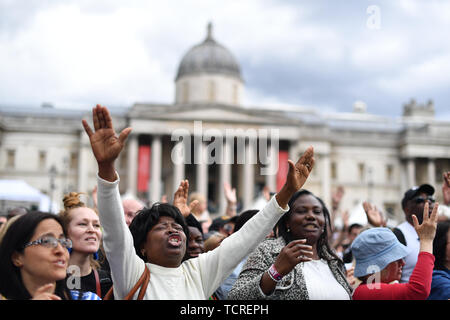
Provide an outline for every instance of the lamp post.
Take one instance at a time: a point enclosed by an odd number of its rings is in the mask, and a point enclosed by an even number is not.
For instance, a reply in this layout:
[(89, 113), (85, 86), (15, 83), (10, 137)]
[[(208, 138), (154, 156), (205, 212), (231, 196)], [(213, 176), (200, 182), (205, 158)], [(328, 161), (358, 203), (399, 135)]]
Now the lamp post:
[(55, 166), (53, 164), (50, 168), (49, 172), (50, 184), (50, 197), (49, 212), (52, 212), (53, 210), (52, 206), (53, 202), (53, 195), (54, 191), (56, 188), (55, 183), (55, 179), (57, 174), (57, 170)]

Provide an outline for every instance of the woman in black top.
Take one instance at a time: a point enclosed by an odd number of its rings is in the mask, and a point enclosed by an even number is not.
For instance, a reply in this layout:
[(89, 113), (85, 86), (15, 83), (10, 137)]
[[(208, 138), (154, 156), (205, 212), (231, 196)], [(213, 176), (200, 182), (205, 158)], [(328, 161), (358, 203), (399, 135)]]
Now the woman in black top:
[(85, 291), (91, 291), (103, 298), (112, 285), (112, 281), (108, 272), (100, 269), (100, 265), (97, 260), (102, 238), (102, 233), (99, 218), (96, 211), (86, 206), (80, 199), (80, 193), (72, 192), (64, 196), (64, 210), (60, 214), (68, 235), (72, 242), (68, 271), (68, 286)]

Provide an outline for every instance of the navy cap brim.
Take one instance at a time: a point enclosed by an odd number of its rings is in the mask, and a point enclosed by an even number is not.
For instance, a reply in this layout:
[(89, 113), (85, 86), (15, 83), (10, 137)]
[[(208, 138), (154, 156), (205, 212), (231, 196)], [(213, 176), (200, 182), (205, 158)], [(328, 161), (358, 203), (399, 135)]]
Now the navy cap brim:
[(419, 193), (425, 193), (429, 195), (433, 195), (435, 191), (434, 187), (428, 184), (422, 184), (418, 189), (417, 188), (416, 195)]

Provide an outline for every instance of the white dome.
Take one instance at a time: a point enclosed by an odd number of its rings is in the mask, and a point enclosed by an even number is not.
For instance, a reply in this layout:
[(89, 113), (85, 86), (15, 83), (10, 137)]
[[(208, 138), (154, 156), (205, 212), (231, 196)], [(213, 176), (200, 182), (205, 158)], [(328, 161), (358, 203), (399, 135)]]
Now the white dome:
[(201, 43), (195, 46), (188, 51), (182, 59), (180, 63), (175, 81), (184, 76), (202, 74), (216, 74), (232, 76), (241, 79), (240, 67), (237, 61), (229, 50), (214, 40), (212, 36), (212, 26), (210, 22), (208, 25), (208, 30), (206, 39)]

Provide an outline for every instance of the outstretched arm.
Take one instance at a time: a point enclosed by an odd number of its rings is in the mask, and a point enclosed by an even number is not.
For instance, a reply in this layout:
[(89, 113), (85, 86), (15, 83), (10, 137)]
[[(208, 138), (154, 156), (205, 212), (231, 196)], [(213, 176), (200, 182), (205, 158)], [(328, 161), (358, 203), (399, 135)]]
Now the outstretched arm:
[[(313, 148), (311, 145), (299, 159), (295, 165), (291, 160), (288, 160), (289, 164), (289, 169), (285, 185), (276, 196), (277, 201), (280, 207), (286, 208), (289, 200), (295, 192), (296, 192), (303, 186), (312, 170), (315, 162)], [(302, 239), (293, 241), (286, 245), (280, 253), (275, 261), (274, 266), (278, 273), (283, 276), (290, 272), (299, 262), (312, 260), (308, 256), (312, 255), (311, 246), (306, 245), (306, 240)], [(261, 277), (260, 286), (262, 291), (267, 295), (275, 289), (276, 281), (270, 276), (270, 272), (266, 271)]]
[(115, 172), (114, 163), (124, 146), (127, 138), (131, 131), (131, 128), (125, 128), (118, 137), (114, 130), (111, 116), (107, 108), (98, 104), (93, 110), (93, 118), (94, 132), (86, 121), (83, 118), (82, 123), (85, 130), (90, 139), (91, 147), (98, 164), (99, 176), (103, 179), (112, 182), (116, 180), (116, 176)]
[[(217, 270), (214, 274), (205, 276), (204, 285), (206, 296), (209, 296), (220, 285), (236, 266), (239, 262), (255, 249), (258, 245), (264, 239), (288, 208), (288, 202), (294, 193), (298, 191), (304, 184), (314, 165), (313, 148), (310, 146), (295, 164), (289, 160), (289, 169), (285, 184), (278, 194), (269, 201), (263, 209), (242, 226), (240, 230), (234, 233), (223, 241), (220, 246), (213, 250), (199, 256), (199, 263), (208, 265), (208, 268), (201, 268)], [(296, 248), (305, 249), (302, 245), (289, 249), (287, 256), (296, 258), (309, 253), (299, 251)]]
[(429, 253), (433, 255), (433, 241), (436, 233), (437, 223), (438, 213), (437, 215), (439, 204), (436, 202), (430, 214), (429, 205), (427, 201), (424, 206), (423, 217), (422, 224), (419, 224), (418, 218), (414, 215), (412, 216), (414, 227), (419, 237), (420, 243), (420, 252), (424, 251)]
[(139, 278), (145, 266), (144, 261), (139, 258), (136, 253), (134, 248), (132, 235), (126, 224), (118, 187), (119, 179), (116, 175), (114, 163), (124, 146), (126, 139), (132, 130), (129, 128), (124, 129), (118, 137), (114, 130), (111, 117), (106, 107), (98, 105), (92, 111), (94, 130), (91, 129), (86, 120), (82, 121), (85, 130), (90, 139), (91, 147), (98, 164), (98, 208), (100, 220), (103, 227), (103, 242), (105, 251), (111, 268), (112, 276), (114, 280), (114, 294), (117, 300), (123, 298), (130, 290)]

